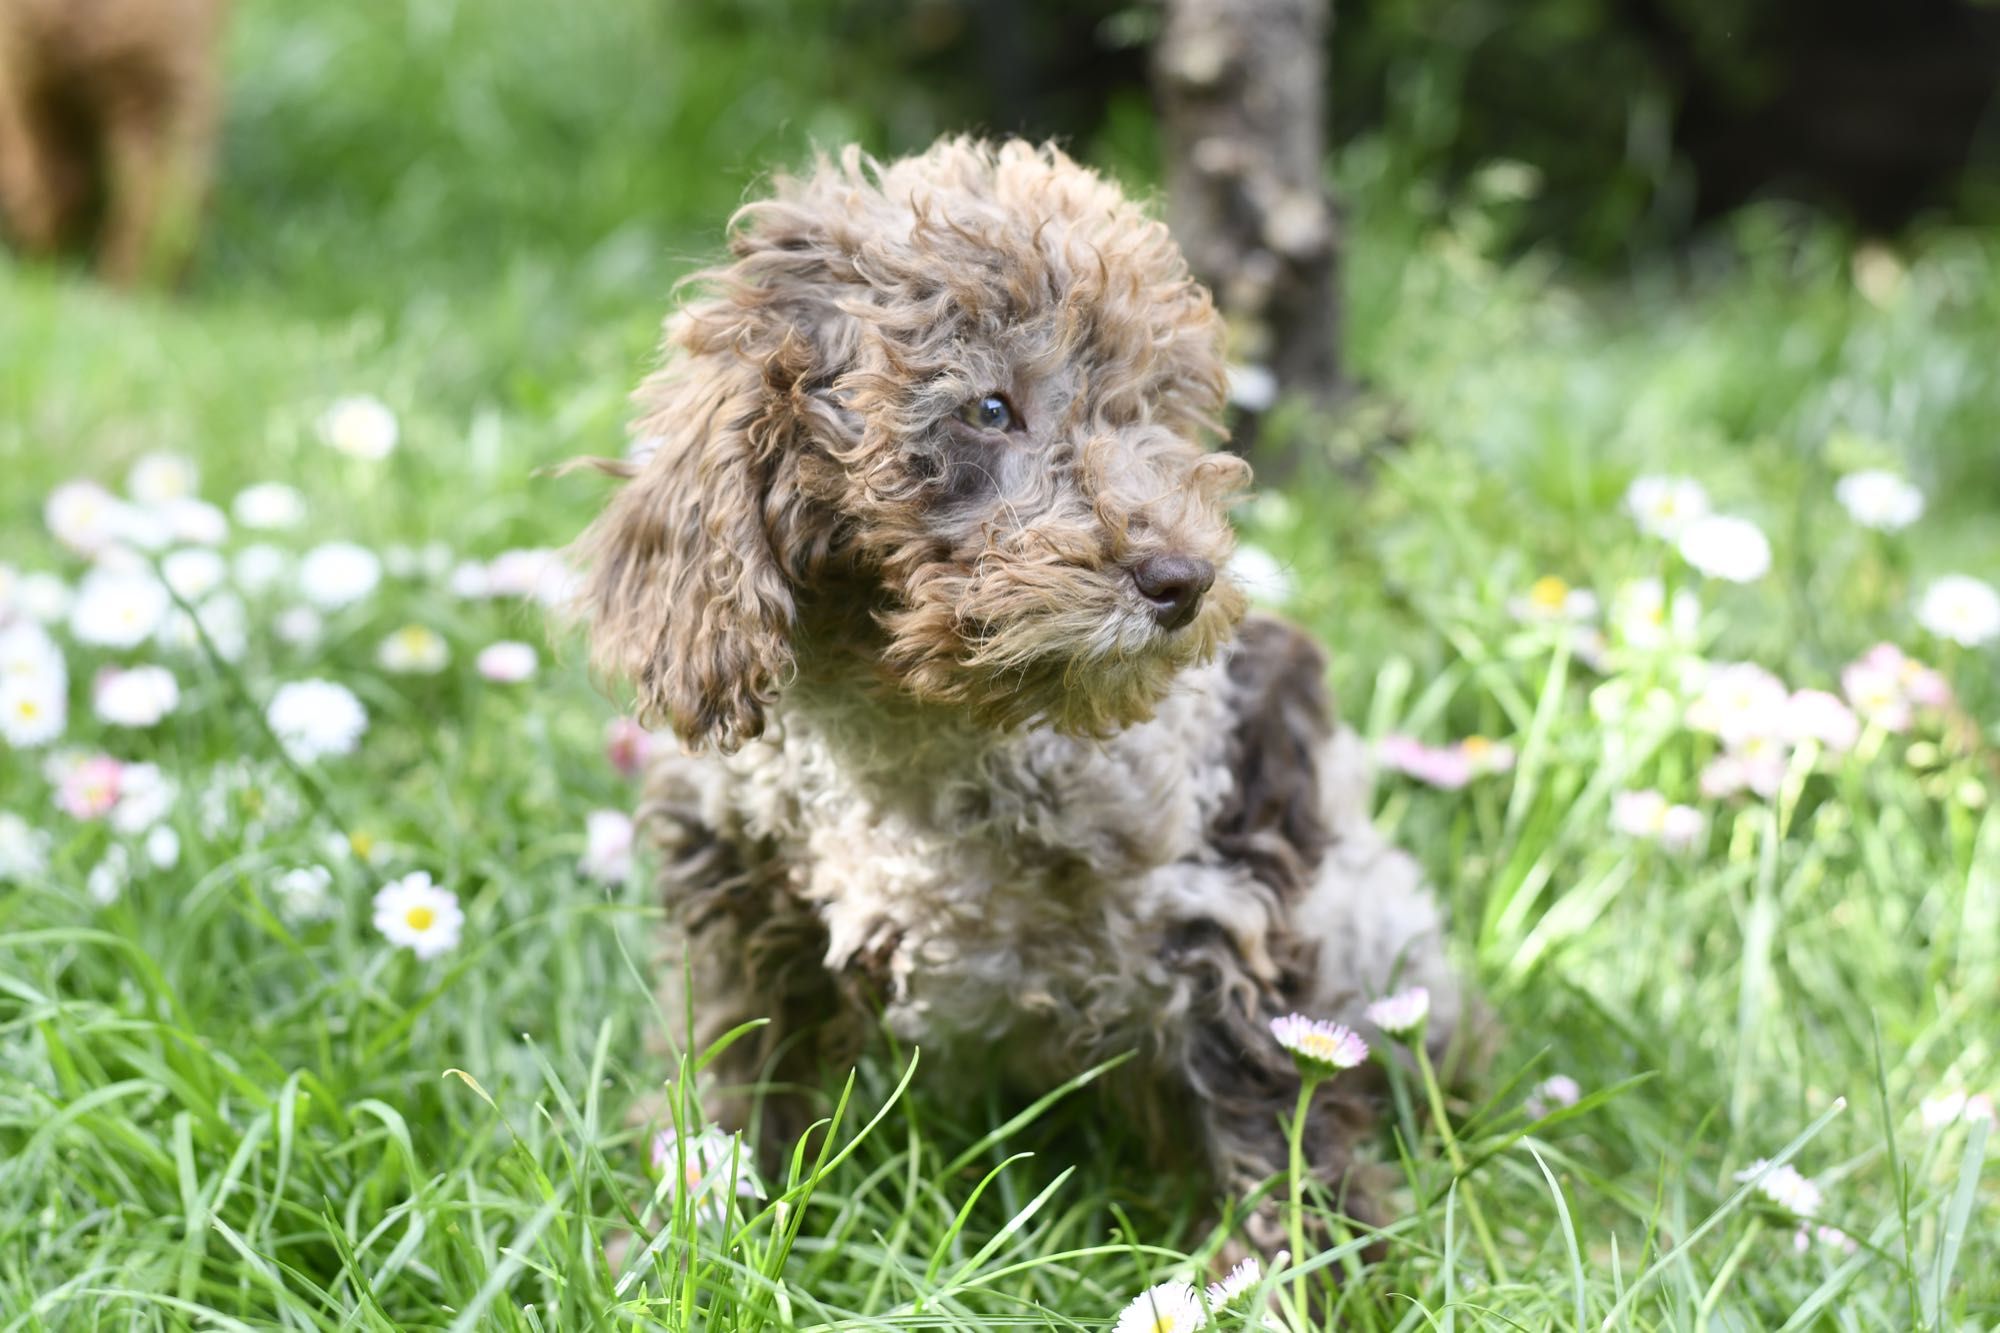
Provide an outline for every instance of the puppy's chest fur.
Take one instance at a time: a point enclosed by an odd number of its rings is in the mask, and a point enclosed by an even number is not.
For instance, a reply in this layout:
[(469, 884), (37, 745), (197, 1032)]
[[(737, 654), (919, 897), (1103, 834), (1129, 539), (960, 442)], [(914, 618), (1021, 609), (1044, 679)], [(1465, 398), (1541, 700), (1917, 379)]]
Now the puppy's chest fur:
[(865, 988), (897, 1037), (976, 1051), (985, 1042), (1000, 1059), (1092, 1058), (1129, 1046), (1174, 1002), (1173, 941), (1191, 931), (1224, 933), (1251, 969), (1276, 976), (1264, 948), (1270, 903), (1210, 835), (1239, 792), (1230, 762), (1237, 701), (1223, 663), (1186, 672), (1154, 720), (1095, 743), (1038, 731), (1001, 737), (908, 717), (893, 720), (848, 698), (790, 697), (765, 738), (724, 759), (674, 759), (701, 790), (704, 818), (781, 892), (809, 910), (824, 930), (824, 968)]

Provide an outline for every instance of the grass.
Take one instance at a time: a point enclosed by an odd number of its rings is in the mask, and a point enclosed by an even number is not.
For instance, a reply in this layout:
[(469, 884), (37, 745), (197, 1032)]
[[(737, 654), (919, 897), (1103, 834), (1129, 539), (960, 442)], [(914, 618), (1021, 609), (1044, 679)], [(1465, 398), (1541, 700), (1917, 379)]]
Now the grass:
[[(1407, 1179), (1377, 1259), (1354, 1241), (1309, 1259), (1345, 1275), (1334, 1317), (1359, 1330), (1985, 1328), (2000, 1323), (1996, 1209), (1981, 1125), (1923, 1126), (1924, 1097), (2000, 1084), (2000, 820), (1993, 807), (2000, 680), (1993, 654), (1929, 640), (1910, 616), (1913, 593), (1938, 572), (2000, 570), (2000, 395), (1989, 338), (2000, 317), (2000, 245), (1938, 228), (1904, 244), (1895, 293), (1860, 294), (1851, 241), (1807, 218), (1756, 211), (1694, 254), (1610, 288), (1572, 285), (1556, 259), (1509, 245), (1504, 197), (1443, 199), (1399, 174), (1392, 146), (1347, 151), (1351, 354), (1373, 393), (1337, 433), (1309, 438), (1329, 464), (1245, 512), (1247, 532), (1291, 569), (1291, 611), (1335, 646), (1335, 692), (1364, 732), (1508, 738), (1520, 764), (1455, 794), (1385, 780), (1379, 819), (1424, 861), (1453, 909), (1455, 944), (1505, 1027), (1490, 1075), (1451, 1111), (1462, 1174), (1407, 1089), (1377, 1152)], [(1140, 1289), (1214, 1253), (1199, 1183), (1152, 1174), (1079, 1088), (1031, 1106), (927, 1079), (922, 1052), (879, 1051), (842, 1087), (831, 1147), (724, 1224), (694, 1215), (659, 1188), (626, 1110), (677, 1072), (650, 1048), (649, 894), (579, 877), (585, 813), (633, 799), (600, 755), (608, 704), (564, 652), (527, 688), (489, 685), (471, 667), (481, 644), (543, 633), (527, 608), (450, 598), (432, 578), (392, 577), (305, 653), (277, 640), (259, 603), (241, 663), (171, 655), (184, 706), (150, 732), (105, 733), (75, 688), (69, 742), (154, 761), (181, 781), (179, 865), (139, 875), (108, 908), (84, 892), (113, 835), (57, 813), (37, 754), (0, 749), (4, 804), (52, 836), (49, 870), (0, 887), (0, 1328), (1102, 1327)], [(43, 496), (74, 475), (116, 483), (144, 451), (192, 454), (212, 500), (266, 478), (301, 486), (312, 514), (295, 541), (444, 542), (465, 557), (566, 541), (602, 499), (598, 482), (541, 471), (566, 456), (614, 450), (673, 278), (704, 251), (757, 172), (842, 136), (905, 147), (935, 130), (802, 5), (683, 16), (627, 3), (284, 7), (266, 0), (239, 15), (222, 186), (194, 284), (183, 300), (119, 300), (68, 274), (0, 267), (0, 562), (78, 575), (39, 522)], [(1618, 500), (1638, 471), (1685, 472), (1773, 535), (1775, 570), (1752, 586), (1703, 585), (1702, 651), (1824, 688), (1869, 644), (1888, 638), (1946, 669), (1973, 724), (1969, 736), (1873, 737), (1849, 760), (1794, 768), (1777, 799), (1705, 802), (1712, 833), (1686, 857), (1608, 833), (1612, 793), (1649, 785), (1690, 801), (1709, 742), (1632, 700), (1677, 683), (1671, 659), (1637, 654), (1605, 679), (1505, 609), (1540, 574), (1599, 590), (1685, 567), (1634, 531)], [(313, 674), (349, 684), (372, 715), (358, 754), (289, 773), (257, 720), (275, 684)], [(367, 922), (373, 889), (410, 870), (428, 870), (467, 906), (465, 943), (430, 965), (387, 947)], [(1854, 528), (1830, 497), (1834, 478), (1869, 462), (1900, 466), (1927, 491), (1931, 512), (1893, 539)], [(1793, 1252), (1793, 1222), (1735, 1175), (1756, 1158), (1787, 1158), (1825, 1190), (1825, 1217), (1860, 1245)], [(206, 836), (196, 796), (214, 767), (248, 757), (270, 793), (319, 803), (283, 828), (239, 816)], [(400, 414), (402, 447), (369, 465), (320, 446), (312, 423), (331, 397), (376, 393)], [(385, 675), (375, 645), (410, 620), (440, 629), (454, 653), (438, 676)], [(271, 892), (280, 868), (326, 861), (341, 908), (321, 924), (288, 919)], [(1087, 152), (1141, 183), (1149, 150), (1130, 127)], [(1558, 1072), (1579, 1081), (1582, 1101), (1534, 1119), (1528, 1089)], [(608, 1237), (658, 1237), (626, 1277), (595, 1261)], [(1482, 1255), (1466, 1219), (1473, 1203), (1494, 1226), (1497, 1263)], [(67, 645), (75, 683), (106, 656)]]

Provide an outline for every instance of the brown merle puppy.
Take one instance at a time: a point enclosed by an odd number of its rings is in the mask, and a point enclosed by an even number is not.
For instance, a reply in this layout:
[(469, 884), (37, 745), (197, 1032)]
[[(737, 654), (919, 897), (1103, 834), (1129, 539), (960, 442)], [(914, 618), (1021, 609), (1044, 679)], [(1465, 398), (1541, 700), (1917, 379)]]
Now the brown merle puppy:
[[(652, 767), (644, 813), (663, 852), (671, 1000), (703, 1041), (753, 1017), (773, 1021), (733, 1049), (724, 1083), (806, 1085), (851, 1058), (878, 1021), (926, 1052), (1043, 1088), (1128, 1051), (1112, 1093), (1154, 1146), (1203, 1161), (1220, 1189), (1239, 1196), (1284, 1170), (1281, 1124), (1299, 1085), (1267, 1022), (1290, 1009), (1358, 1023), (1363, 1004), (1403, 981), (1431, 987), (1434, 1039), (1448, 1042), (1461, 1008), (1434, 904), (1414, 866), (1371, 827), (1364, 752), (1330, 717), (1321, 650), (1286, 623), (1251, 615), (1225, 568), (1234, 544), (1224, 505), (1248, 480), (1241, 460), (1203, 450), (1223, 407), (1221, 322), (1166, 231), (1107, 182), (1051, 148), (949, 139), (920, 156), (880, 166), (851, 149), (741, 210), (728, 264), (709, 271), (667, 327), (665, 364), (636, 393), (649, 452), (582, 542), (595, 657), (686, 743)], [(1336, 1079), (1315, 1106), (1309, 1153), (1315, 1172), (1338, 1185), (1362, 1108)], [(781, 1100), (764, 1108), (767, 1139), (799, 1131), (803, 1107)], [(1282, 1239), (1270, 1208), (1252, 1218), (1252, 1240), (1269, 1249)]]
[(19, 250), (38, 257), (87, 242), (94, 227), (98, 268), (105, 280), (121, 285), (175, 277), (192, 246), (195, 222), (210, 171), (219, 106), (220, 48), (226, 0), (0, 0), (0, 226)]

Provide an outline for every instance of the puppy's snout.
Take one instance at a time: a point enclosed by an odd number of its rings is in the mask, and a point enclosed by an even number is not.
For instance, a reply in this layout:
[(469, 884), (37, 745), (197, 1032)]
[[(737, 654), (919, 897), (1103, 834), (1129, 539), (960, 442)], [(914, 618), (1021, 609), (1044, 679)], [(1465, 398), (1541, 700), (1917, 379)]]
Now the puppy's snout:
[(1180, 555), (1165, 554), (1145, 557), (1133, 567), (1132, 577), (1140, 592), (1152, 606), (1156, 621), (1164, 629), (1175, 630), (1189, 623), (1198, 612), (1202, 598), (1213, 584), (1215, 572), (1213, 565), (1206, 560)]

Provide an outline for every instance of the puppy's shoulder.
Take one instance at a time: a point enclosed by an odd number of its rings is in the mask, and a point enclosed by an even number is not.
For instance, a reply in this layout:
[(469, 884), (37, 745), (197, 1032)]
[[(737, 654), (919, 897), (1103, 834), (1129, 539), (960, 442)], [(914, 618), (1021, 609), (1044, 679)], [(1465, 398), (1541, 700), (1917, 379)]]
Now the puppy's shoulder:
[(1327, 652), (1302, 629), (1277, 617), (1255, 612), (1246, 618), (1228, 651), (1225, 668), (1229, 734), (1225, 754), (1234, 784), (1231, 798), (1222, 806), (1211, 834), (1221, 851), (1248, 860), (1259, 876), (1283, 890), (1318, 863), (1331, 837), (1325, 814), (1323, 766), (1335, 725), (1334, 707), (1326, 682)]

